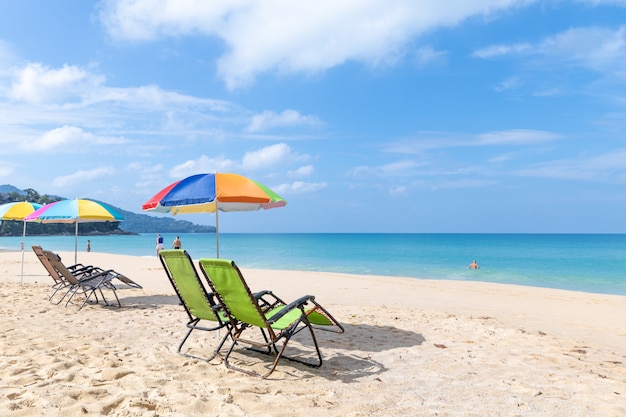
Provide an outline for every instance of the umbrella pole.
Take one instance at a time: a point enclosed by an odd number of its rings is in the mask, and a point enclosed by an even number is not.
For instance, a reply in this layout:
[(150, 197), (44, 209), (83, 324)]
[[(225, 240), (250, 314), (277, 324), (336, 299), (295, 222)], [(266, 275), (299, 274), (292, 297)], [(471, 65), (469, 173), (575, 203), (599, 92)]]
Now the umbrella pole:
[(216, 237), (216, 258), (219, 258), (219, 232), (218, 217), (218, 213), (217, 204), (216, 206), (216, 233), (215, 231)]
[(22, 286), (23, 281), (24, 263), (24, 246), (25, 242), (26, 226), (26, 221), (23, 221), (23, 237), (21, 245), (21, 259), (22, 263), (21, 264), (21, 268), (20, 283)]
[(77, 264), (77, 252), (78, 230), (78, 218), (75, 224), (75, 260), (74, 264)]

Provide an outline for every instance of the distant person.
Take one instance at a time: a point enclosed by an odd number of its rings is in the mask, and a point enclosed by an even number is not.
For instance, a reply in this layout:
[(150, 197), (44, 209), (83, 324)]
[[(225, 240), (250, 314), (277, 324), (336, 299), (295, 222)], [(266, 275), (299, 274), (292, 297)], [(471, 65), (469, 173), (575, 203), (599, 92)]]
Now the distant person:
[(164, 240), (160, 233), (157, 235), (156, 248), (156, 254), (158, 258), (159, 252), (160, 250), (164, 249)]
[(87, 245), (86, 249), (88, 253), (89, 252), (91, 251), (91, 247), (90, 240), (87, 241)]
[(178, 235), (175, 239), (173, 242), (172, 247), (174, 249), (181, 249), (182, 245)]
[(468, 266), (467, 268), (470, 269), (478, 269), (480, 268), (476, 260), (473, 260)]

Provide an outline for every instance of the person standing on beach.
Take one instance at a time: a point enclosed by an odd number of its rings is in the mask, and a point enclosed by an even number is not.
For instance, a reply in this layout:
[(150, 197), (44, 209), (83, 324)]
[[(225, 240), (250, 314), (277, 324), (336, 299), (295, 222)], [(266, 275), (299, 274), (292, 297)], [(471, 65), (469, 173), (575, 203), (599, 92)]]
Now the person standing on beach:
[(89, 239), (87, 242), (87, 248), (86, 246), (87, 252), (89, 252), (91, 251), (91, 246), (90, 241)]
[(175, 249), (181, 249), (182, 245), (178, 235), (176, 237), (172, 245), (172, 248)]
[(157, 235), (156, 248), (156, 255), (158, 258), (159, 251), (163, 249), (164, 249), (164, 240), (160, 233)]

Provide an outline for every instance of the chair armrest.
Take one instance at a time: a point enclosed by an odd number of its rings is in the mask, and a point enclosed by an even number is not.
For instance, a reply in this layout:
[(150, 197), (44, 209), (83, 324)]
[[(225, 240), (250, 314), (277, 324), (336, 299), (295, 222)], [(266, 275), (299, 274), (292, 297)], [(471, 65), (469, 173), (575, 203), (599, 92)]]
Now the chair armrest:
[(81, 266), (74, 268), (67, 268), (72, 274), (77, 275), (91, 274), (95, 271), (98, 272), (102, 269), (89, 265), (87, 266)]
[(253, 295), (256, 301), (257, 300), (261, 298), (265, 295), (273, 295), (273, 292), (270, 290), (263, 290), (253, 294)]
[(78, 280), (79, 282), (92, 280), (97, 278), (102, 277), (102, 281), (109, 281), (113, 280), (114, 276), (111, 272), (115, 272), (112, 270), (95, 270), (90, 272), (86, 272), (86, 275), (79, 277)]
[(277, 321), (285, 315), (291, 311), (297, 308), (301, 308), (305, 305), (310, 301), (314, 301), (315, 297), (311, 295), (307, 295), (301, 297), (285, 306), (281, 310), (271, 317), (267, 319), (267, 323), (271, 324)]
[(287, 304), (270, 290), (265, 290), (252, 294), (255, 300), (263, 312), (266, 312), (281, 304)]
[(89, 268), (93, 268), (93, 266), (89, 265), (85, 265), (81, 263), (78, 263), (73, 265), (67, 266), (67, 269), (72, 270)]

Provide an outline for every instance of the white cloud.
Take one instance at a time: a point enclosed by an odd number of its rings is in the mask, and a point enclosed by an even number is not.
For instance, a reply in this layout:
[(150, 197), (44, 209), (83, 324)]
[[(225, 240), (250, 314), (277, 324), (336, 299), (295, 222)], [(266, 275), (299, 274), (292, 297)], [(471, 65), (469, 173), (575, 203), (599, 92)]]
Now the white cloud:
[(270, 188), (274, 191), (281, 195), (285, 194), (285, 195), (297, 193), (309, 193), (316, 192), (327, 187), (329, 185), (324, 182), (310, 183), (298, 181), (291, 183), (286, 183), (275, 186)]
[(476, 145), (527, 145), (548, 142), (561, 138), (561, 135), (551, 132), (526, 129), (520, 129), (516, 130), (496, 131), (477, 135)]
[(517, 77), (510, 77), (503, 81), (498, 84), (495, 88), (495, 90), (499, 92), (506, 91), (518, 88), (521, 84), (520, 79)]
[(188, 176), (203, 173), (228, 172), (237, 168), (237, 164), (233, 161), (222, 156), (211, 158), (205, 155), (201, 155), (198, 159), (185, 161), (185, 162), (174, 167), (168, 171), (170, 178), (175, 179), (180, 179), (188, 177)]
[[(81, 119), (108, 117), (123, 119), (128, 118), (128, 109), (132, 109), (134, 114), (158, 111), (171, 115), (176, 111), (178, 117), (186, 116), (205, 119), (209, 117), (208, 112), (219, 114), (238, 112), (242, 110), (228, 101), (195, 97), (165, 90), (155, 85), (148, 85), (124, 88), (110, 87), (105, 84), (106, 78), (93, 70), (77, 66), (64, 65), (58, 68), (51, 68), (38, 63), (30, 63), (21, 67), (13, 68), (9, 78), (10, 84), (3, 88), (0, 84), (0, 98), (5, 98), (10, 106), (6, 109), (22, 106), (26, 109), (33, 109), (32, 104), (37, 104), (37, 119), (40, 120), (49, 114), (51, 119), (62, 117), (70, 119), (77, 110), (82, 110)], [(22, 115), (17, 111), (10, 119), (15, 122), (28, 117), (29, 113)], [(102, 109), (94, 117), (99, 105)]]
[(3, 161), (1, 162), (0, 163), (0, 178), (11, 177), (14, 172), (14, 168), (11, 163), (6, 162), (8, 161)]
[(16, 70), (13, 82), (10, 88), (9, 97), (14, 100), (32, 103), (38, 103), (53, 100), (63, 100), (74, 99), (86, 95), (88, 91), (98, 86), (104, 82), (104, 77), (92, 74), (79, 67), (66, 65), (58, 69), (52, 69), (38, 63), (31, 63), (22, 68)]
[(626, 149), (619, 149), (610, 153), (593, 156), (586, 156), (575, 159), (568, 159), (556, 160), (543, 163), (524, 169), (518, 170), (514, 173), (520, 176), (528, 176), (545, 178), (590, 181), (606, 181), (611, 182), (615, 181), (622, 182), (626, 179), (625, 172), (626, 174)]
[(305, 166), (300, 167), (297, 169), (288, 171), (288, 176), (293, 177), (307, 177), (313, 174), (315, 168), (311, 165), (307, 165)]
[[(555, 60), (563, 63), (577, 66), (603, 73), (616, 74), (622, 76), (626, 75), (626, 26), (622, 26), (615, 29), (604, 27), (584, 27), (572, 28), (557, 34), (545, 38), (541, 41), (534, 44), (526, 43), (519, 43), (507, 45), (492, 45), (478, 50), (473, 53), (474, 57), (486, 59), (507, 55), (532, 56), (549, 60)], [(540, 68), (545, 68), (545, 63)]]
[(267, 168), (272, 168), (284, 164), (289, 164), (308, 159), (307, 155), (302, 155), (294, 152), (290, 146), (284, 143), (279, 143), (254, 151), (246, 152), (242, 159), (242, 167), (246, 170), (255, 170)]
[(78, 127), (72, 126), (64, 126), (43, 133), (40, 137), (28, 143), (22, 143), (21, 145), (25, 150), (32, 151), (46, 151), (53, 150), (61, 152), (93, 151), (92, 146), (97, 145), (124, 144), (126, 140), (120, 137), (101, 137), (85, 131)]
[(356, 167), (349, 171), (349, 175), (358, 177), (365, 176), (380, 176), (378, 177), (389, 176), (394, 177), (414, 174), (416, 168), (420, 166), (416, 161), (410, 160), (399, 161), (390, 163), (379, 166), (362, 166)]
[[(174, 180), (181, 179), (194, 174), (220, 172), (235, 172), (268, 169), (273, 170), (279, 166), (284, 166), (308, 159), (308, 156), (294, 152), (289, 145), (282, 143), (245, 153), (241, 161), (234, 160), (223, 155), (213, 156), (202, 155), (195, 159), (189, 159), (167, 170), (167, 178)], [(147, 182), (158, 180), (164, 168), (160, 164), (153, 167), (147, 167), (141, 164), (133, 163), (127, 168), (139, 171), (143, 179)], [(304, 166), (294, 171), (290, 171), (290, 175), (303, 177), (313, 172), (313, 166)]]
[(89, 170), (80, 170), (68, 175), (56, 177), (52, 182), (52, 186), (57, 187), (70, 187), (79, 184), (87, 183), (102, 178), (106, 178), (116, 173), (116, 170), (110, 166), (103, 166), (105, 167), (100, 167)]
[(523, 146), (550, 142), (555, 140), (562, 139), (562, 135), (553, 132), (527, 129), (513, 129), (509, 130), (487, 132), (474, 135), (462, 133), (446, 132), (420, 132), (415, 137), (385, 144), (385, 151), (390, 153), (413, 154), (421, 154), (428, 150), (448, 148), (504, 145), (513, 146)]
[(623, 75), (626, 64), (626, 25), (614, 30), (598, 27), (573, 28), (541, 42), (540, 49), (543, 54), (556, 58), (565, 60), (578, 65), (601, 72), (621, 72)]
[(231, 2), (196, 0), (104, 0), (102, 4), (100, 18), (111, 36), (118, 40), (145, 41), (153, 40), (165, 36), (182, 36), (197, 33), (208, 35), (214, 32), (230, 14), (245, 6), (245, 2), (239, 1)]
[(530, 44), (526, 43), (517, 43), (519, 44), (503, 45), (492, 45), (478, 50), (473, 53), (472, 56), (485, 59), (490, 58), (511, 54), (517, 54), (530, 52), (533, 50)]
[(12, 45), (7, 42), (0, 39), (0, 76), (7, 76), (11, 74), (12, 68), (17, 63), (18, 59), (16, 54)]
[(90, 69), (74, 66), (52, 68), (37, 64), (27, 64), (20, 67), (14, 67), (7, 77), (0, 78), (0, 124), (3, 129), (0, 138), (0, 154), (31, 152), (33, 149), (54, 152), (85, 151), (85, 145), (128, 144), (127, 137), (133, 138), (133, 142), (123, 152), (140, 152), (147, 155), (163, 151), (164, 142), (153, 138), (167, 136), (168, 140), (183, 138), (189, 141), (210, 137), (216, 140), (223, 140), (226, 131), (234, 131), (239, 135), (245, 124), (242, 115), (250, 113), (227, 101), (196, 97), (166, 90), (154, 85), (123, 88), (106, 86), (105, 78)]
[(315, 126), (322, 123), (314, 116), (307, 116), (301, 115), (297, 110), (288, 109), (280, 113), (276, 113), (272, 111), (265, 111), (259, 114), (253, 116), (250, 124), (246, 130), (250, 132), (258, 132), (267, 130), (278, 127), (305, 126)]
[(443, 51), (438, 51), (429, 46), (425, 46), (427, 47), (422, 47), (417, 50), (415, 54), (416, 60), (419, 65), (427, 65), (432, 63), (441, 61), (447, 56), (447, 52)]
[(397, 187), (393, 187), (389, 190), (389, 194), (392, 195), (405, 195), (407, 192), (407, 187), (405, 186), (395, 186)]
[(491, 180), (471, 179), (461, 179), (453, 181), (444, 181), (436, 183), (436, 185), (433, 185), (433, 189), (467, 189), (488, 187), (496, 184), (496, 181)]
[(251, 84), (259, 73), (276, 70), (280, 73), (313, 73), (323, 71), (349, 61), (355, 61), (375, 66), (392, 63), (403, 55), (405, 46), (421, 34), (438, 27), (453, 26), (472, 16), (489, 15), (514, 7), (521, 7), (534, 2), (533, 0), (486, 0), (479, 2), (460, 0), (392, 0), (383, 2), (378, 0), (321, 0), (314, 2), (296, 2), (289, 0), (242, 0), (230, 2), (207, 2), (200, 0), (108, 0), (103, 3), (100, 17), (110, 36), (118, 40), (147, 41), (165, 37), (176, 37), (199, 34), (221, 38), (227, 46), (226, 53), (218, 60), (218, 72), (229, 88), (239, 88)]

